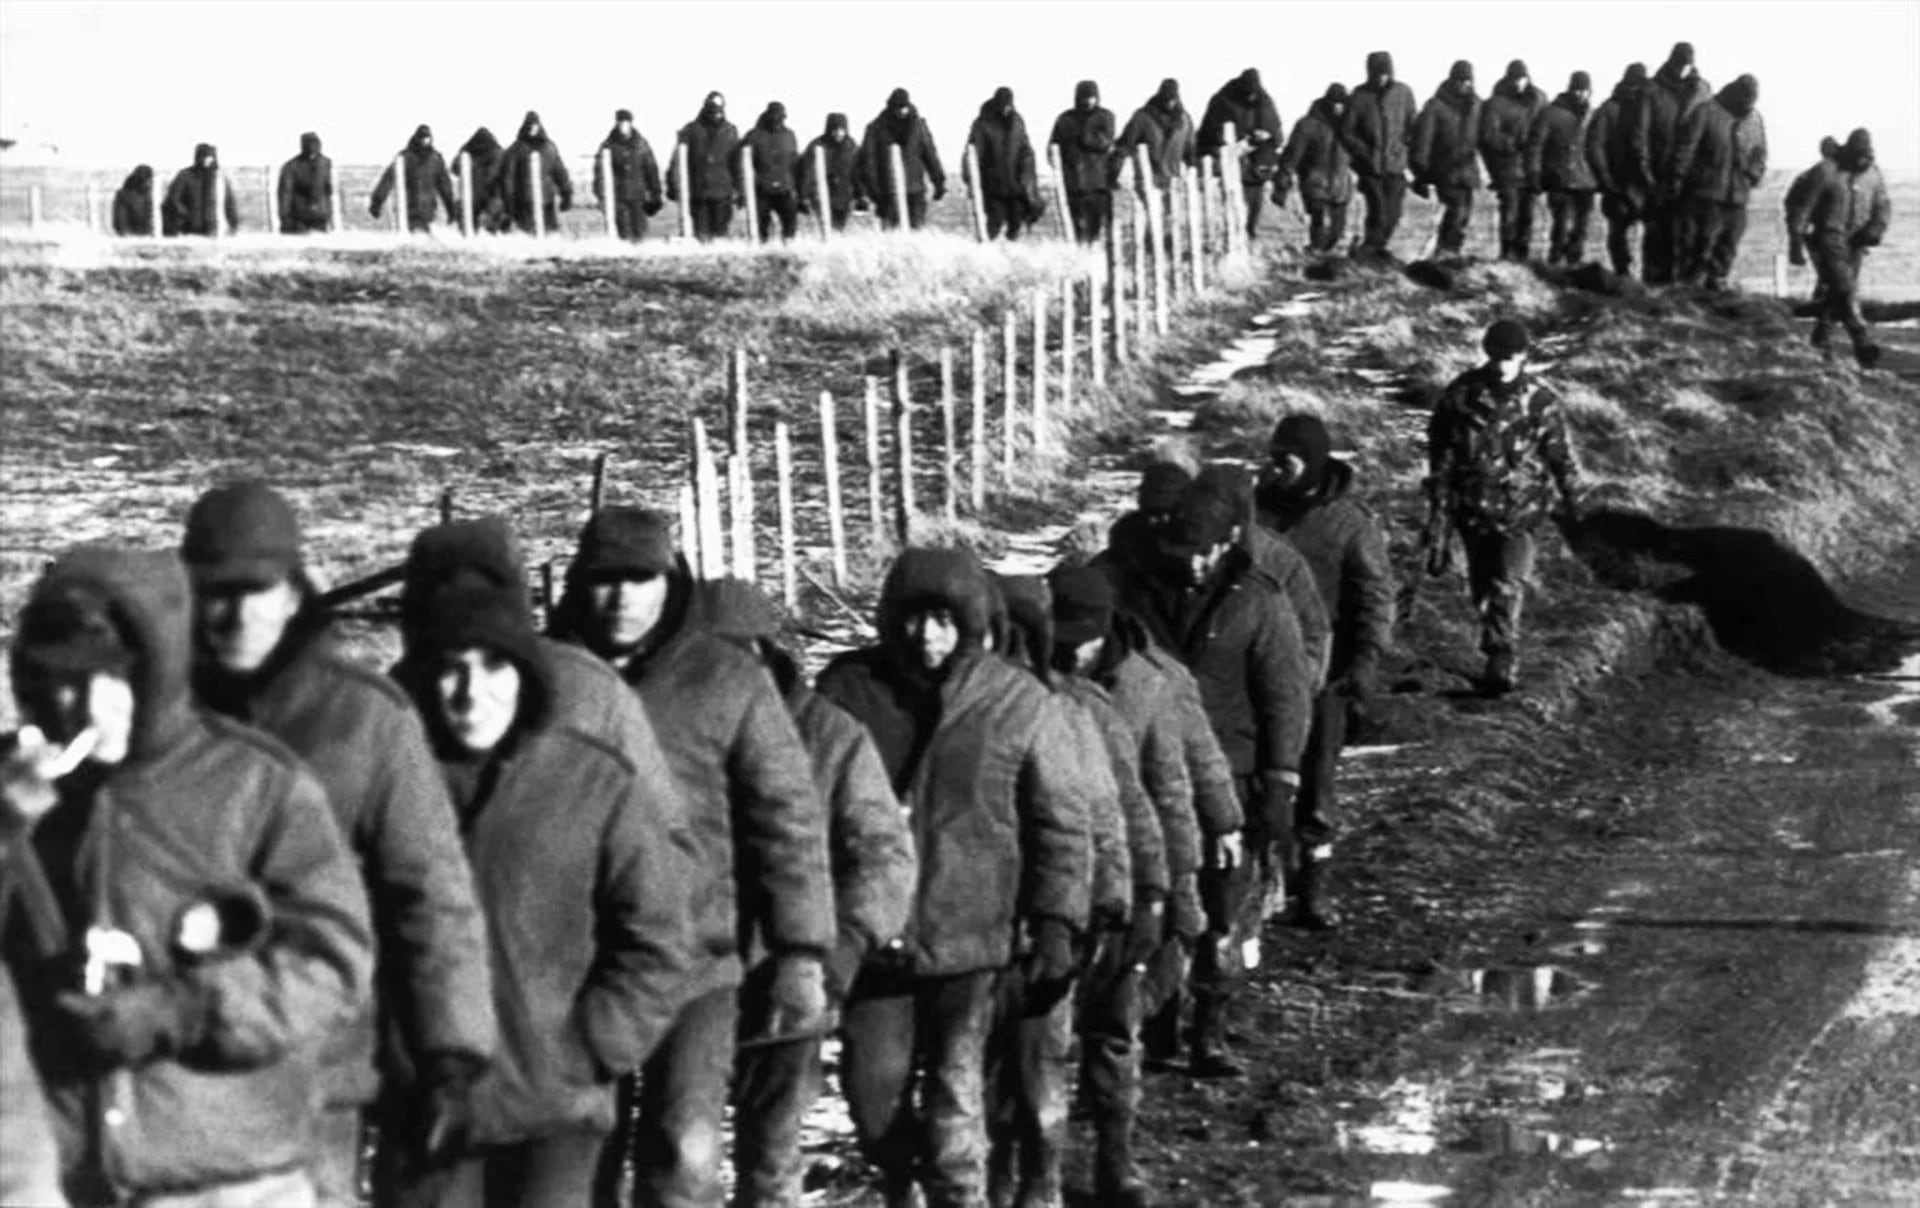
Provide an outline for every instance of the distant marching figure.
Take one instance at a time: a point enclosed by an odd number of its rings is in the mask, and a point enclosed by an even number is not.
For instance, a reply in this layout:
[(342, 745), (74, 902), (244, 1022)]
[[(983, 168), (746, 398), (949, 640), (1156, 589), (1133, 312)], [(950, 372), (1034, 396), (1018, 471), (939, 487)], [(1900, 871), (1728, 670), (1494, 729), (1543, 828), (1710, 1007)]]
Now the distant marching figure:
[(1338, 135), (1348, 104), (1348, 92), (1345, 86), (1334, 82), (1294, 127), (1282, 155), (1281, 174), (1274, 182), (1275, 206), (1284, 206), (1286, 191), (1297, 185), (1309, 222), (1309, 250), (1327, 253), (1338, 248), (1344, 239), (1348, 209), (1354, 190), (1350, 157)]
[(851, 138), (848, 115), (836, 112), (828, 115), (822, 135), (810, 142), (802, 155), (797, 168), (798, 208), (801, 213), (810, 213), (814, 205), (817, 186), (814, 175), (816, 148), (823, 152), (830, 225), (834, 231), (844, 230), (852, 211), (868, 209), (869, 203), (861, 187), (857, 170), (858, 144)]
[(1693, 45), (1679, 41), (1644, 91), (1636, 112), (1629, 116), (1630, 140), (1638, 183), (1648, 191), (1643, 248), (1642, 279), (1649, 285), (1667, 285), (1674, 281), (1681, 224), (1680, 181), (1671, 175), (1671, 151), (1684, 118), (1713, 95), (1708, 83), (1698, 75)]
[(1767, 163), (1767, 144), (1764, 123), (1757, 110), (1758, 84), (1754, 76), (1744, 73), (1707, 103), (1694, 108), (1683, 123), (1673, 149), (1669, 175), (1678, 188), (1682, 220), (1675, 248), (1677, 276), (1685, 283), (1721, 290), (1727, 287), (1745, 228), (1750, 192), (1764, 180)]
[(1076, 84), (1074, 108), (1059, 114), (1049, 142), (1058, 148), (1067, 202), (1076, 239), (1083, 244), (1099, 243), (1112, 213), (1112, 189), (1118, 164), (1113, 157), (1116, 131), (1114, 113), (1100, 105), (1098, 85), (1090, 79)]
[(493, 189), (494, 174), (503, 150), (496, 136), (486, 126), (480, 126), (461, 148), (455, 157), (456, 175), (464, 174), (467, 165), (471, 164), (471, 179), (462, 179), (462, 187), (472, 194), (473, 219), (477, 229), (496, 234), (508, 228), (504, 205)]
[(797, 139), (786, 123), (786, 108), (782, 102), (772, 101), (742, 141), (749, 150), (754, 174), (754, 196), (750, 199), (756, 210), (761, 241), (772, 239), (774, 219), (778, 218), (781, 240), (790, 242), (796, 230), (798, 209), (795, 174)]
[[(450, 220), (455, 219), (459, 211), (452, 189), (452, 180), (443, 157), (434, 147), (432, 131), (427, 124), (418, 126), (400, 156), (405, 176), (403, 201), (409, 232), (426, 233), (432, 229), (436, 200), (443, 205)], [(395, 188), (394, 167), (390, 164), (377, 183), (370, 200), (370, 213), (377, 220), (386, 201)]]
[(863, 187), (876, 201), (883, 226), (896, 229), (903, 219), (897, 212), (890, 160), (890, 147), (899, 146), (903, 165), (907, 225), (914, 230), (925, 225), (929, 184), (933, 203), (945, 198), (945, 177), (930, 130), (905, 88), (896, 88), (889, 96), (885, 109), (868, 125), (861, 147), (861, 167)]
[(1147, 146), (1153, 187), (1164, 188), (1191, 165), (1195, 156), (1195, 126), (1180, 100), (1178, 80), (1168, 78), (1162, 80), (1156, 92), (1131, 117), (1118, 138), (1117, 153), (1131, 160), (1137, 145)]
[(1630, 63), (1610, 97), (1592, 115), (1585, 134), (1587, 161), (1601, 196), (1601, 209), (1607, 225), (1607, 247), (1611, 269), (1618, 274), (1629, 274), (1633, 268), (1632, 229), (1643, 221), (1649, 200), (1648, 187), (1636, 167), (1632, 151), (1633, 117), (1639, 113), (1647, 86), (1647, 73), (1644, 63)]
[(690, 180), (682, 180), (678, 153), (668, 175), (667, 196), (690, 211), (693, 234), (702, 242), (727, 235), (734, 207), (745, 202), (739, 193), (735, 158), (740, 139), (736, 128), (726, 119), (724, 94), (709, 91), (695, 120), (680, 128), (677, 142), (686, 148), (686, 173)]
[(1544, 93), (1531, 84), (1526, 63), (1520, 59), (1513, 60), (1483, 109), (1480, 127), (1480, 152), (1499, 206), (1500, 258), (1523, 262), (1530, 257), (1533, 216), (1540, 185), (1529, 167), (1527, 149), (1534, 128), (1548, 104)]
[(1591, 78), (1586, 71), (1575, 71), (1570, 78), (1567, 90), (1554, 99), (1535, 123), (1528, 150), (1531, 177), (1547, 195), (1551, 223), (1547, 263), (1577, 266), (1584, 261), (1586, 238), (1596, 184), (1585, 150), (1585, 127), (1590, 106)]
[(153, 229), (153, 170), (150, 165), (140, 164), (129, 174), (114, 197), (112, 215), (112, 232), (118, 236), (151, 236), (156, 233)]
[(1223, 147), (1225, 126), (1232, 123), (1240, 143), (1241, 182), (1247, 215), (1247, 235), (1254, 238), (1269, 185), (1279, 176), (1282, 128), (1274, 101), (1264, 87), (1257, 69), (1249, 68), (1212, 95), (1198, 130), (1198, 150), (1202, 158), (1216, 153)]
[(596, 156), (593, 192), (596, 199), (604, 204), (607, 188), (612, 187), (616, 234), (623, 240), (637, 242), (644, 238), (650, 218), (663, 208), (661, 175), (653, 149), (635, 127), (632, 110), (623, 108), (616, 111), (614, 125), (599, 148), (606, 155), (612, 179), (605, 180), (600, 157)]
[(983, 105), (969, 131), (969, 144), (973, 149), (988, 238), (1017, 239), (1021, 231), (1038, 220), (1045, 208), (1038, 185), (1035, 153), (1022, 115), (1016, 110), (1013, 90), (1000, 86)]
[(1473, 69), (1467, 60), (1459, 60), (1453, 64), (1448, 77), (1421, 111), (1414, 125), (1410, 158), (1413, 174), (1412, 190), (1424, 197), (1433, 195), (1442, 208), (1435, 252), (1442, 257), (1461, 255), (1471, 221), (1475, 191), (1481, 187), (1482, 177), (1476, 156), (1484, 107), (1474, 90)]
[(285, 234), (324, 233), (331, 230), (333, 217), (333, 184), (331, 159), (322, 153), (322, 143), (318, 133), (308, 132), (301, 135), (299, 155), (287, 161), (280, 170), (277, 185), (277, 200), (280, 231)]
[(1389, 52), (1377, 51), (1367, 55), (1367, 81), (1353, 90), (1340, 136), (1351, 157), (1367, 207), (1362, 252), (1384, 256), (1401, 217), (1407, 185), (1408, 152), (1416, 105), (1410, 88), (1394, 79), (1393, 59)]
[(1835, 320), (1846, 328), (1861, 366), (1870, 369), (1879, 361), (1880, 348), (1873, 343), (1858, 305), (1858, 276), (1867, 250), (1880, 245), (1890, 221), (1890, 207), (1884, 179), (1875, 165), (1871, 134), (1863, 128), (1854, 130), (1833, 161), (1824, 161), (1814, 169), (1818, 175), (1801, 208), (1789, 214), (1788, 227), (1811, 254), (1821, 284), (1820, 299), (1822, 308), (1813, 333), (1813, 344), (1825, 351)]
[(549, 137), (537, 112), (529, 110), (514, 142), (505, 149), (496, 168), (493, 188), (502, 201), (513, 225), (524, 232), (534, 232), (534, 198), (529, 177), (530, 165), (535, 165), (540, 178), (541, 232), (554, 232), (558, 226), (558, 213), (571, 209), (572, 198), (571, 180), (557, 147)]
[(218, 234), (222, 216), (229, 232), (237, 231), (239, 227), (237, 203), (231, 188), (224, 190), (224, 216), (217, 212), (221, 205), (215, 198), (221, 191), (217, 183), (220, 172), (216, 148), (212, 144), (203, 143), (196, 145), (193, 164), (176, 175), (168, 188), (163, 209), (163, 233), (168, 236), (193, 235), (208, 236)]

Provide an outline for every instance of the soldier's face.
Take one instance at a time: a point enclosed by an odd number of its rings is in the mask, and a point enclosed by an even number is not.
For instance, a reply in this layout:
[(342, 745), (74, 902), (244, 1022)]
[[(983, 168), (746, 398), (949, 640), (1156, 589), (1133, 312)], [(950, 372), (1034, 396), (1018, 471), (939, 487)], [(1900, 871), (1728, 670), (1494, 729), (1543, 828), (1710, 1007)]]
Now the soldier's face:
[(450, 735), (465, 749), (476, 754), (492, 751), (506, 736), (515, 721), (519, 707), (522, 679), (518, 666), (502, 653), (486, 647), (470, 647), (443, 653), (436, 669), (436, 697), (441, 719)]
[(616, 649), (632, 648), (645, 641), (659, 623), (667, 601), (668, 578), (655, 574), (620, 578), (592, 584), (589, 590), (592, 619), (598, 626), (603, 645)]
[(1500, 381), (1509, 384), (1518, 380), (1524, 370), (1527, 359), (1525, 353), (1495, 360), (1493, 364)]
[(616, 128), (620, 135), (624, 137), (630, 135), (633, 129), (633, 124), (629, 121), (624, 119), (616, 123)]
[(250, 674), (260, 669), (273, 654), (302, 605), (302, 592), (284, 577), (270, 584), (222, 584), (196, 589), (196, 629), (201, 649), (221, 670), (235, 674)]
[(941, 607), (914, 612), (905, 621), (905, 633), (909, 649), (927, 671), (937, 671), (944, 667), (957, 649), (960, 638), (960, 630), (956, 619), (950, 610)]

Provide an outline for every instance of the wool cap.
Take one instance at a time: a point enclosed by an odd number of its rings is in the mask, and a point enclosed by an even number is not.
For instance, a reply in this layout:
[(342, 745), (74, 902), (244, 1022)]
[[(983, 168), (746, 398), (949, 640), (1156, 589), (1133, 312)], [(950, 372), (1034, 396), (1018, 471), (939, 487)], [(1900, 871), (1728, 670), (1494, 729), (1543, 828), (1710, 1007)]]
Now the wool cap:
[(1500, 319), (1488, 328), (1483, 339), (1483, 349), (1493, 359), (1506, 359), (1526, 352), (1530, 346), (1530, 334), (1524, 323), (1511, 319)]
[(678, 565), (672, 529), (673, 521), (666, 513), (653, 509), (633, 507), (608, 507), (595, 512), (581, 531), (576, 554), (568, 576), (577, 579), (639, 577), (674, 573)]
[(195, 583), (205, 586), (268, 586), (292, 574), (300, 567), (302, 539), (298, 521), (287, 499), (260, 481), (246, 481), (215, 488), (202, 495), (189, 510), (180, 555)]

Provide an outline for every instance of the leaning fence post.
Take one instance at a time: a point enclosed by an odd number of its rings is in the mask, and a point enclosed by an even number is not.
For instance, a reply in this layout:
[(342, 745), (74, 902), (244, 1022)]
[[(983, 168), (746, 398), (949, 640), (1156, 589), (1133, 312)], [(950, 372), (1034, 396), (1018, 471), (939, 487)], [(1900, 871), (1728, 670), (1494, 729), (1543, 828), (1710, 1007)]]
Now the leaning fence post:
[(1003, 484), (1012, 482), (1015, 465), (1015, 449), (1014, 436), (1017, 406), (1017, 352), (1018, 324), (1017, 307), (1010, 303), (1003, 313), (1002, 350), (1003, 381), (1002, 392), (1002, 468), (1001, 479)]
[(796, 557), (791, 442), (788, 424), (784, 421), (776, 421), (774, 430), (781, 555), (782, 600), (789, 611), (797, 607)]
[(759, 209), (757, 202), (756, 182), (751, 146), (743, 142), (739, 149), (741, 164), (742, 192), (745, 200), (746, 232), (749, 244), (757, 244), (762, 239)]
[(815, 145), (813, 152), (813, 174), (816, 195), (814, 202), (823, 241), (830, 241), (833, 233), (826, 151), (825, 146)]
[(463, 151), (459, 156), (461, 169), (460, 219), (462, 234), (470, 237), (475, 234), (475, 209), (476, 187), (473, 175), (473, 165), (471, 153)]
[(748, 426), (749, 398), (747, 352), (743, 349), (734, 349), (731, 356), (730, 393), (732, 424), (730, 466), (731, 487), (734, 496), (733, 534), (735, 574), (752, 583), (756, 578), (753, 529), (755, 513)]
[(835, 402), (831, 392), (822, 391), (819, 399), (822, 440), (822, 450), (833, 579), (836, 588), (844, 587), (848, 577), (845, 524), (840, 481), (840, 465)]
[(970, 220), (976, 242), (986, 242), (988, 238), (984, 205), (984, 191), (977, 147), (970, 142), (963, 153), (962, 172), (968, 191)]
[(1165, 193), (1166, 238), (1170, 271), (1169, 302), (1186, 295), (1188, 280), (1185, 270), (1185, 255), (1190, 250), (1186, 245), (1186, 217), (1182, 203), (1184, 199), (1175, 182), (1177, 178), (1170, 176)]
[(718, 475), (703, 417), (694, 416), (692, 426), (695, 484), (702, 561), (699, 570), (700, 577), (708, 579), (723, 577), (725, 573), (723, 525), (720, 510)]
[(1038, 462), (1044, 450), (1047, 418), (1047, 368), (1048, 290), (1043, 286), (1035, 288), (1032, 299), (1031, 404), (1030, 420), (1031, 428), (1030, 444), (1032, 461)]
[(982, 513), (985, 508), (987, 443), (985, 422), (987, 361), (985, 332), (977, 327), (972, 330), (970, 344), (971, 431), (969, 468), (970, 472), (970, 506), (975, 515)]
[[(278, 234), (280, 230), (277, 200), (274, 177), (274, 170), (270, 165), (262, 169), (263, 177), (263, 193), (266, 204), (266, 214), (265, 228), (268, 234)], [(90, 206), (92, 187), (90, 183)]]
[[(1059, 394), (1059, 409), (1064, 416), (1071, 413), (1075, 373), (1077, 312), (1075, 290), (1075, 278), (1070, 275), (1063, 278), (1061, 284), (1061, 352)], [(1043, 455), (1051, 449), (1050, 433), (1037, 423), (1036, 428), (1036, 453)]]
[(1049, 190), (1053, 194), (1056, 233), (1064, 240), (1072, 239), (1074, 234), (1067, 209), (1061, 158), (1057, 144), (1049, 143), (1047, 153), (1050, 176)]
[(953, 355), (950, 347), (942, 346), (939, 357), (940, 401), (942, 422), (943, 500), (945, 518), (951, 523), (957, 520), (958, 510), (957, 440), (956, 401), (953, 377)]
[(605, 478), (609, 455), (606, 451), (596, 455), (593, 465), (589, 498), (589, 515), (596, 513), (601, 509), (604, 497)]
[(618, 232), (615, 214), (616, 194), (616, 183), (613, 176), (613, 163), (610, 148), (603, 148), (598, 155), (599, 176), (602, 183), (601, 205), (605, 236), (610, 239), (617, 238)]
[(896, 448), (900, 484), (897, 523), (898, 540), (903, 546), (909, 543), (911, 519), (916, 510), (912, 432), (912, 407), (910, 391), (910, 367), (904, 353), (897, 349), (892, 352), (894, 413), (896, 422)]
[(908, 207), (908, 193), (906, 184), (903, 154), (899, 143), (889, 144), (889, 164), (892, 176), (891, 185), (891, 195), (894, 203), (897, 220), (896, 225), (899, 229), (906, 230), (911, 228)]
[(404, 237), (410, 232), (409, 201), (404, 154), (395, 154), (392, 167), (395, 185), (395, 225), (396, 233)]
[(683, 141), (676, 144), (675, 153), (675, 173), (678, 183), (678, 230), (681, 238), (692, 238), (694, 234), (692, 210), (692, 186), (690, 178), (689, 153), (687, 145)]
[(677, 495), (677, 502), (679, 522), (679, 542), (682, 553), (696, 577), (703, 577), (704, 553), (702, 548), (696, 487), (692, 481), (681, 483)]
[(1105, 302), (1104, 298), (1105, 262), (1104, 257), (1096, 260), (1088, 275), (1088, 321), (1089, 325), (1088, 344), (1091, 383), (1096, 387), (1104, 387), (1106, 383), (1106, 363), (1107, 353), (1104, 328)]
[(877, 378), (868, 375), (864, 380), (863, 408), (868, 476), (868, 495), (870, 528), (873, 541), (877, 544), (881, 542), (886, 531), (883, 492), (883, 475), (880, 422), (879, 417), (879, 383)]

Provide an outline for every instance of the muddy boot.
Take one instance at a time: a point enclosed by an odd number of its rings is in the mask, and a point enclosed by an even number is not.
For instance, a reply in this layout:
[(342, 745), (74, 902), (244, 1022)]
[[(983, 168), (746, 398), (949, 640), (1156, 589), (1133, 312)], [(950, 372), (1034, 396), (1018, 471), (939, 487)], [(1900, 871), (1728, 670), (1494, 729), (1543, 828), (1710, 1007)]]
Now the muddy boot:
[(1064, 1200), (1062, 1173), (1063, 1139), (1057, 1132), (1051, 1135), (1030, 1136), (1021, 1147), (1020, 1162), (1022, 1167), (1019, 1192), (1014, 1208), (1063, 1208)]
[(1148, 1201), (1145, 1188), (1134, 1160), (1133, 1147), (1134, 1120), (1129, 1118), (1102, 1120), (1096, 1127), (1093, 1167), (1094, 1176), (1093, 1199), (1095, 1203), (1126, 1208), (1143, 1208)]
[(1284, 839), (1268, 843), (1260, 856), (1260, 873), (1264, 886), (1261, 914), (1262, 922), (1280, 921), (1287, 914), (1289, 893), (1288, 856), (1289, 844)]
[(1496, 696), (1505, 695), (1514, 691), (1517, 685), (1517, 659), (1511, 650), (1495, 650), (1488, 655), (1482, 682), (1484, 690), (1488, 695)]
[(990, 1208), (1013, 1208), (1020, 1188), (1017, 1165), (1020, 1147), (1012, 1137), (996, 1136), (990, 1143), (988, 1159), (987, 1184), (987, 1203)]
[(1330, 849), (1324, 854), (1316, 849), (1304, 855), (1297, 880), (1297, 897), (1288, 919), (1289, 925), (1303, 930), (1319, 932), (1331, 931), (1339, 926), (1340, 917), (1328, 902), (1329, 882), (1327, 859)]
[(1882, 350), (1877, 344), (1868, 343), (1856, 346), (1855, 353), (1860, 368), (1870, 370), (1876, 368), (1881, 360)]
[(1196, 995), (1191, 1043), (1192, 1055), (1188, 1071), (1191, 1077), (1206, 1079), (1238, 1078), (1245, 1074), (1245, 1067), (1227, 1050), (1222, 1015), (1224, 1004), (1214, 994)]

